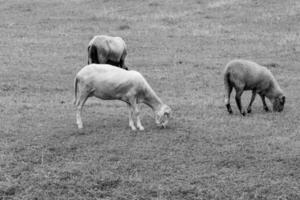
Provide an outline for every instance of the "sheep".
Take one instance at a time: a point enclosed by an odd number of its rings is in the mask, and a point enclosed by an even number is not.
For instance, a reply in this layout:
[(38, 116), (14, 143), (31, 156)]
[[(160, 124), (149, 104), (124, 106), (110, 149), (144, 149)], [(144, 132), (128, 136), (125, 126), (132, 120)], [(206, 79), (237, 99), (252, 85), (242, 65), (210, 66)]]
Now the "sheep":
[(225, 67), (224, 74), (225, 96), (225, 104), (227, 109), (230, 114), (232, 113), (232, 109), (230, 103), (230, 95), (232, 91), (232, 88), (235, 88), (236, 93), (235, 100), (236, 98), (236, 103), (241, 114), (245, 117), (246, 113), (242, 106), (241, 101), (241, 96), (244, 90), (252, 90), (252, 96), (249, 104), (247, 110), (248, 113), (251, 113), (251, 107), (254, 100), (257, 94), (259, 94), (262, 100), (264, 111), (270, 111), (265, 101), (265, 97), (267, 97), (273, 105), (273, 111), (281, 112), (283, 110), (285, 102), (285, 97), (278, 83), (272, 74), (267, 68), (256, 63), (251, 61), (241, 59), (237, 59), (229, 62)]
[(127, 48), (125, 43), (123, 39), (119, 37), (113, 37), (105, 35), (97, 35), (92, 38), (88, 45), (88, 64), (93, 64), (91, 63), (100, 64), (109, 64), (117, 66), (122, 68), (128, 70), (128, 69), (125, 64), (125, 59), (127, 55)]
[[(141, 123), (139, 115), (140, 113), (138, 104), (143, 103), (149, 106), (154, 112), (156, 125), (165, 128), (171, 115), (171, 109), (168, 105), (164, 104), (160, 98), (159, 98), (143, 76), (138, 72), (133, 70), (129, 71), (107, 64), (91, 64), (82, 68), (77, 74), (74, 81), (75, 95), (75, 100), (74, 102), (77, 107), (76, 114), (76, 121), (79, 129), (83, 129), (83, 124), (81, 118), (81, 114), (84, 104), (88, 98), (93, 96), (105, 100), (120, 100), (127, 103), (129, 110), (129, 126), (133, 131), (137, 130), (135, 126), (140, 130), (145, 130)], [(136, 117), (136, 126), (134, 125), (133, 117)]]

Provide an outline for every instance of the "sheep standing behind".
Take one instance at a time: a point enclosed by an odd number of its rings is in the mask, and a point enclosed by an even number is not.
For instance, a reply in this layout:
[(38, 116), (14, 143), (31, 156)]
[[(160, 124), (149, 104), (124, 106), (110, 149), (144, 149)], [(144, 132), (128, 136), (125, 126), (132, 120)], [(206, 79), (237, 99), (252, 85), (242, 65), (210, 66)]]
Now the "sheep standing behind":
[(129, 107), (129, 125), (132, 130), (136, 130), (133, 119), (136, 118), (136, 125), (139, 130), (145, 130), (141, 123), (139, 115), (139, 103), (143, 103), (151, 107), (155, 115), (155, 120), (157, 125), (163, 127), (167, 126), (171, 111), (170, 107), (163, 103), (142, 75), (136, 71), (127, 71), (111, 65), (103, 64), (92, 64), (86, 66), (79, 71), (76, 76), (74, 85), (75, 87), (75, 103), (77, 107), (76, 118), (79, 130), (83, 128), (81, 117), (81, 112), (84, 104), (89, 97), (94, 96), (104, 100), (120, 100), (126, 102)]
[(235, 98), (239, 110), (242, 115), (246, 115), (246, 113), (242, 106), (241, 101), (241, 96), (244, 90), (252, 90), (252, 96), (248, 107), (246, 112), (250, 113), (252, 104), (257, 94), (259, 94), (262, 100), (263, 106), (265, 111), (269, 110), (267, 105), (265, 101), (265, 96), (269, 99), (273, 105), (273, 110), (280, 112), (284, 109), (285, 97), (279, 85), (272, 74), (267, 68), (256, 63), (251, 61), (239, 59), (240, 60), (233, 60), (228, 63), (225, 68), (224, 73), (225, 97), (225, 102), (228, 112), (232, 113), (230, 102), (230, 95), (233, 88), (235, 88), (236, 94)]
[(100, 64), (109, 64), (117, 66), (122, 68), (128, 70), (128, 69), (125, 64), (125, 59), (127, 55), (127, 48), (125, 42), (122, 38), (118, 37), (113, 37), (105, 35), (98, 35), (93, 37), (93, 39), (89, 42), (88, 49), (88, 64), (93, 64), (91, 63)]

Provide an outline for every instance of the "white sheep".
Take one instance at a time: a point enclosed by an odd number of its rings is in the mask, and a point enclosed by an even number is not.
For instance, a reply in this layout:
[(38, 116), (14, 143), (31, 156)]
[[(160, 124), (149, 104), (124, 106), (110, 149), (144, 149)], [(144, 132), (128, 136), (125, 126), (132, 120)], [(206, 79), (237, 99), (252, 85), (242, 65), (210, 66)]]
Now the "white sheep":
[(125, 59), (127, 55), (127, 48), (125, 42), (122, 38), (118, 37), (113, 37), (105, 35), (97, 35), (92, 38), (88, 45), (88, 64), (93, 64), (91, 63), (100, 64), (109, 64), (117, 66), (125, 69), (128, 70), (128, 69), (125, 64)]
[[(126, 102), (129, 107), (129, 125), (132, 130), (136, 130), (136, 128), (132, 117), (136, 117), (136, 125), (139, 130), (145, 130), (141, 123), (139, 115), (139, 103), (143, 103), (151, 107), (155, 115), (155, 121), (158, 126), (166, 127), (171, 113), (171, 108), (167, 105), (163, 103), (145, 79), (139, 72), (131, 70), (130, 72), (111, 65), (105, 64), (90, 64), (81, 69), (77, 74), (74, 82), (75, 92), (75, 105), (77, 106), (76, 119), (79, 130), (83, 128), (81, 117), (81, 112), (84, 104), (89, 97), (93, 96), (105, 100), (120, 100)], [(77, 97), (77, 93), (79, 90), (78, 99)]]
[(225, 104), (229, 113), (233, 113), (230, 104), (230, 95), (233, 88), (235, 88), (236, 94), (235, 98), (239, 110), (242, 115), (246, 115), (246, 113), (242, 106), (241, 101), (241, 96), (244, 90), (252, 90), (252, 95), (250, 103), (247, 109), (247, 112), (250, 113), (252, 104), (257, 94), (259, 94), (262, 100), (263, 106), (265, 111), (269, 110), (267, 105), (265, 101), (265, 96), (269, 99), (273, 105), (273, 110), (280, 112), (284, 109), (285, 97), (279, 85), (272, 74), (267, 68), (256, 63), (248, 60), (237, 59), (229, 62), (226, 66), (224, 72), (225, 98)]

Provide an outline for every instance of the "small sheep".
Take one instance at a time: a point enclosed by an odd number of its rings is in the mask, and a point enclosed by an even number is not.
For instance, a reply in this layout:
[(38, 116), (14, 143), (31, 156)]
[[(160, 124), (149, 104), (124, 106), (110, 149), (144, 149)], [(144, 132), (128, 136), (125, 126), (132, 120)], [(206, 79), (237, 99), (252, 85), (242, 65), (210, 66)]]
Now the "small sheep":
[[(86, 66), (79, 71), (76, 76), (74, 85), (75, 87), (75, 105), (77, 106), (76, 119), (79, 130), (83, 128), (81, 117), (81, 112), (84, 104), (89, 97), (93, 96), (105, 100), (120, 100), (126, 102), (129, 108), (129, 125), (132, 130), (136, 130), (133, 119), (134, 116), (136, 119), (136, 125), (139, 130), (145, 130), (141, 123), (139, 115), (139, 103), (143, 103), (151, 107), (155, 115), (155, 121), (158, 126), (166, 127), (171, 113), (171, 109), (168, 105), (164, 104), (141, 74), (136, 71), (127, 71), (111, 65), (105, 64), (92, 64)], [(79, 91), (79, 97), (77, 100), (77, 93)]]
[(225, 97), (225, 104), (229, 113), (232, 113), (230, 102), (230, 95), (234, 86), (236, 93), (235, 99), (239, 110), (242, 115), (246, 115), (246, 113), (242, 106), (241, 101), (241, 96), (244, 90), (252, 90), (252, 95), (250, 103), (247, 109), (247, 112), (250, 113), (252, 104), (258, 92), (262, 100), (263, 106), (265, 111), (269, 111), (268, 107), (265, 101), (265, 97), (267, 97), (273, 105), (273, 110), (280, 112), (283, 110), (285, 102), (285, 97), (279, 85), (272, 74), (267, 68), (254, 62), (240, 59), (238, 60), (233, 60), (228, 63), (225, 68), (224, 73)]
[(127, 70), (129, 69), (125, 66), (125, 59), (127, 55), (127, 48), (125, 43), (123, 39), (119, 37), (113, 37), (105, 35), (98, 35), (93, 37), (93, 39), (89, 42), (88, 49), (88, 64), (93, 64), (91, 63), (100, 64), (109, 64), (117, 66)]

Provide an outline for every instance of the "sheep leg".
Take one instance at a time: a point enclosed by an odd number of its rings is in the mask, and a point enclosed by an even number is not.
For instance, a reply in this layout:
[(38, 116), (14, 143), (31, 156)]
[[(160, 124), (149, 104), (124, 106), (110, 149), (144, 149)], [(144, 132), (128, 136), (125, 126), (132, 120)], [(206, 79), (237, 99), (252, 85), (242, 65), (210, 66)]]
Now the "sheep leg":
[(138, 129), (140, 130), (144, 130), (144, 128), (141, 123), (140, 116), (139, 108), (137, 102), (137, 100), (136, 99), (132, 99), (131, 101), (130, 99), (130, 105), (131, 103), (132, 110), (136, 118), (136, 124)]
[(88, 64), (97, 63), (99, 63), (98, 55), (98, 51), (96, 46), (94, 45), (92, 45), (88, 47)]
[(269, 111), (269, 109), (265, 101), (265, 96), (261, 94), (260, 95), (260, 96), (262, 100), (264, 110), (267, 112)]
[(128, 70), (128, 68), (125, 64), (125, 59), (127, 55), (127, 52), (126, 47), (125, 47), (122, 55), (120, 59), (120, 67), (126, 70)]
[(88, 49), (88, 65), (92, 63), (91, 52), (91, 46), (89, 46)]
[(230, 114), (232, 114), (233, 111), (232, 110), (230, 103), (230, 97), (233, 87), (229, 85), (228, 85), (226, 89), (225, 100), (225, 104), (227, 109)]
[(137, 124), (138, 129), (142, 131), (144, 130), (144, 128), (141, 123), (140, 117), (140, 113), (138, 104), (136, 104), (135, 107), (135, 112), (136, 116)]
[(252, 92), (252, 96), (249, 104), (247, 110), (248, 113), (251, 113), (252, 109), (251, 111), (251, 107), (255, 99), (256, 95), (256, 91), (254, 89)]
[(241, 114), (244, 116), (246, 115), (246, 113), (243, 109), (241, 102), (241, 98), (243, 91), (243, 89), (236, 89), (236, 98), (235, 96), (236, 103)]
[(135, 127), (133, 119), (134, 117), (134, 109), (132, 105), (130, 104), (128, 104), (129, 110), (129, 124), (130, 128), (134, 131), (136, 131), (136, 127)]
[(78, 129), (82, 129), (83, 127), (83, 125), (81, 117), (82, 110), (85, 103), (89, 96), (89, 92), (85, 91), (80, 93), (79, 101), (77, 103), (76, 119), (76, 122), (78, 126)]
[(128, 68), (125, 64), (125, 60), (121, 58), (120, 62), (119, 66), (120, 64), (120, 67), (126, 70), (128, 70)]

